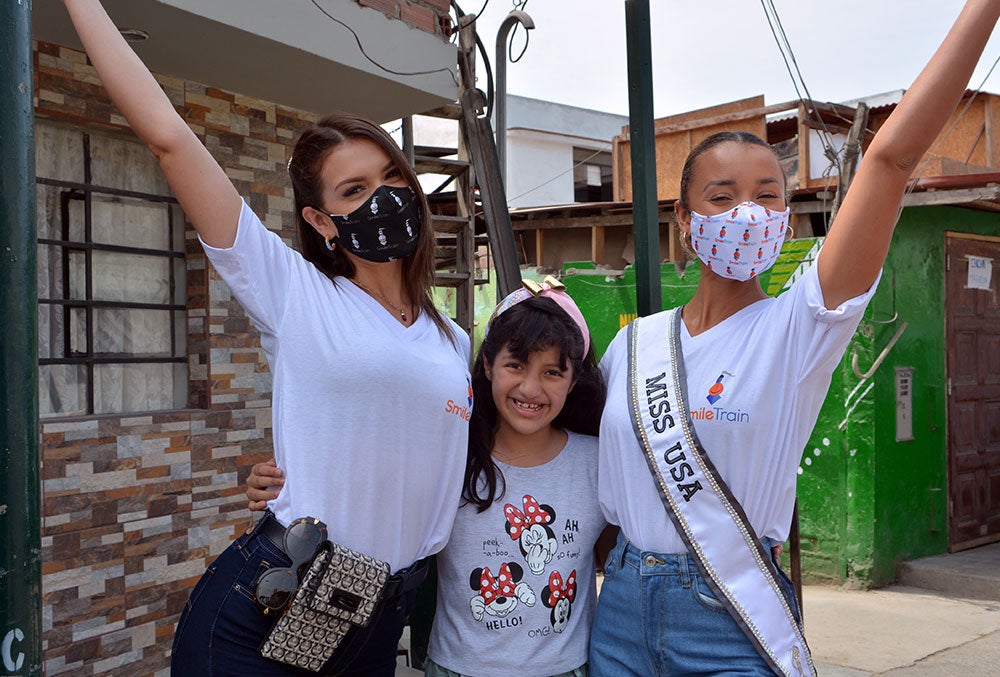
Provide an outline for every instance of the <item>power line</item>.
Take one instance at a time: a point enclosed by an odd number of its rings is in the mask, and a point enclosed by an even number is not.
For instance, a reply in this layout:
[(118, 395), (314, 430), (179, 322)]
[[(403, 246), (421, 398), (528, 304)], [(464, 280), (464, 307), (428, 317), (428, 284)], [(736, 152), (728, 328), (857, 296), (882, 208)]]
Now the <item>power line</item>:
[(819, 125), (820, 138), (824, 148), (824, 153), (832, 165), (840, 165), (840, 155), (833, 147), (831, 140), (832, 135), (822, 116), (814, 105), (814, 101), (802, 74), (773, 0), (760, 0), (770, 28), (798, 98), (809, 116), (813, 118)]
[(611, 149), (611, 144), (606, 144), (600, 149), (596, 151), (589, 156), (578, 162), (567, 169), (528, 190), (523, 192), (519, 195), (507, 198), (508, 203), (543, 187), (577, 168), (577, 167), (586, 163), (591, 159), (604, 152)]
[[(530, 41), (530, 31), (524, 29), (525, 37), (525, 43), (519, 55), (515, 58), (513, 55), (513, 49), (514, 37), (521, 26), (519, 21), (514, 26), (509, 38), (508, 45), (508, 58), (511, 64), (519, 62), (526, 52)], [(524, 8), (527, 4), (528, 0), (513, 0), (514, 10), (520, 11), (524, 11)]]
[(471, 21), (473, 22), (477, 20), (483, 13), (486, 9), (489, 4), (490, 0), (486, 0), (481, 8), (473, 17)]
[(311, 0), (312, 4), (323, 14), (336, 23), (344, 27), (351, 33), (355, 40), (362, 55), (371, 63), (383, 71), (391, 74), (404, 76), (427, 75), (441, 72), (445, 72), (449, 74), (457, 86), (459, 84), (456, 76), (452, 69), (448, 68), (442, 68), (419, 71), (400, 71), (389, 68), (380, 63), (371, 57), (367, 52), (360, 38), (353, 28), (345, 22), (331, 14), (319, 4), (318, 0)]

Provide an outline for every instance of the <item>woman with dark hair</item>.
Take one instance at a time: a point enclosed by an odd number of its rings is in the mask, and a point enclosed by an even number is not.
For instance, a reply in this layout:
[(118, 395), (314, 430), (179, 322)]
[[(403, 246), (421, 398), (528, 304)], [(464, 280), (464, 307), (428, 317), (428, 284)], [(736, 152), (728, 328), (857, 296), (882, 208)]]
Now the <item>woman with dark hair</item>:
[[(63, 0), (88, 54), (110, 95), (137, 134), (156, 155), (172, 189), (199, 236), (209, 259), (253, 320), (273, 374), (273, 433), (276, 458), (285, 472), (286, 487), (265, 515), (212, 563), (193, 591), (176, 628), (171, 671), (178, 675), (301, 675), (299, 669), (261, 657), (261, 647), (278, 613), (293, 592), (302, 538), (322, 532), (303, 527), (295, 538), (285, 529), (307, 515), (325, 523), (330, 541), (387, 563), (392, 573), (366, 627), (351, 628), (320, 670), (326, 674), (393, 675), (398, 641), (425, 569), (424, 559), (443, 548), (453, 523), (462, 484), (471, 404), (467, 337), (433, 307), (429, 291), (433, 275), (433, 238), (424, 194), (398, 147), (378, 125), (351, 115), (331, 115), (310, 126), (297, 142), (289, 164), (302, 254), (286, 246), (246, 205), (227, 176), (177, 113), (148, 70), (130, 49), (97, 0)], [(292, 590), (276, 589), (264, 595), (257, 583), (288, 579), (291, 571)]]
[(786, 234), (788, 217), (784, 174), (774, 152), (763, 140), (745, 133), (725, 133), (706, 138), (687, 157), (675, 213), (684, 238), (703, 266), (694, 297), (685, 306), (637, 320), (615, 338), (600, 364), (609, 388), (600, 433), (599, 498), (609, 521), (621, 526), (621, 537), (609, 556), (591, 640), (590, 663), (594, 675), (814, 674), (791, 584), (778, 566), (773, 548), (787, 538), (793, 507), (798, 464), (827, 392), (831, 377), (877, 285), (909, 177), (953, 112), (1000, 13), (1000, 0), (969, 0), (947, 38), (871, 142), (814, 265), (777, 299), (765, 296), (756, 277), (773, 264)]
[[(550, 278), (543, 285), (527, 282), (501, 302), (494, 313), (473, 368), (472, 385), (476, 405), (472, 413), (464, 492), (448, 544), (438, 555), (437, 601), (425, 673), (429, 677), (476, 675), (530, 677), (587, 677), (587, 648), (596, 597), (594, 545), (607, 524), (597, 499), (597, 434), (605, 392), (582, 314), (558, 282)], [(251, 507), (260, 507), (259, 501), (273, 499), (282, 483), (273, 464), (256, 464), (246, 483)]]

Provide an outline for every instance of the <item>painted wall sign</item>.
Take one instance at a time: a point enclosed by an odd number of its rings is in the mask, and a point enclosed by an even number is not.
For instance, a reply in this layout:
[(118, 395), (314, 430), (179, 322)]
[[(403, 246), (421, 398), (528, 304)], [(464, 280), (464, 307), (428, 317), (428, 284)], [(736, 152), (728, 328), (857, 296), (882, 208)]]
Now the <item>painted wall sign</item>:
[(19, 651), (15, 654), (13, 653), (14, 647), (14, 642), (20, 642), (24, 641), (24, 633), (19, 628), (15, 628), (6, 634), (0, 646), (0, 655), (5, 671), (12, 673), (19, 671), (23, 666), (25, 657), (24, 653)]

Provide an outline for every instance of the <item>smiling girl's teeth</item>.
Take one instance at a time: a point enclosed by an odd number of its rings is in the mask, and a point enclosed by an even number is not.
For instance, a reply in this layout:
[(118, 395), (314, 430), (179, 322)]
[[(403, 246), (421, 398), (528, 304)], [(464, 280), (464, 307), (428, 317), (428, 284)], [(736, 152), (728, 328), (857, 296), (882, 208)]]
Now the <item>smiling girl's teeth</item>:
[(540, 404), (535, 404), (514, 400), (513, 401), (516, 407), (529, 411), (535, 411), (539, 410), (543, 406)]

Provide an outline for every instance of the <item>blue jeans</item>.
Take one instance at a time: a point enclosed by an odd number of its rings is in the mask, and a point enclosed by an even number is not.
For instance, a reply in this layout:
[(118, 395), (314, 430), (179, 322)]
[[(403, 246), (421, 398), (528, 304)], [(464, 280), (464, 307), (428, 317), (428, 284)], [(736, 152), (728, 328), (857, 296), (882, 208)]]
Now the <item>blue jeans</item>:
[[(593, 677), (617, 677), (625, 675), (774, 675), (770, 668), (704, 580), (692, 558), (686, 554), (665, 554), (640, 551), (621, 535), (608, 558), (591, 636), (589, 666)], [(798, 619), (799, 614), (791, 581), (782, 572), (781, 581)]]
[[(266, 659), (259, 654), (259, 649), (276, 619), (263, 615), (254, 598), (255, 583), (262, 572), (274, 566), (290, 566), (290, 559), (268, 539), (259, 534), (262, 521), (252, 530), (236, 539), (210, 566), (194, 588), (177, 624), (171, 658), (171, 675), (175, 677), (222, 676), (254, 677), (258, 676), (313, 675), (317, 674)], [(416, 596), (416, 590), (384, 601), (377, 606), (367, 628), (352, 628), (319, 674), (327, 675), (394, 675), (397, 645)]]

